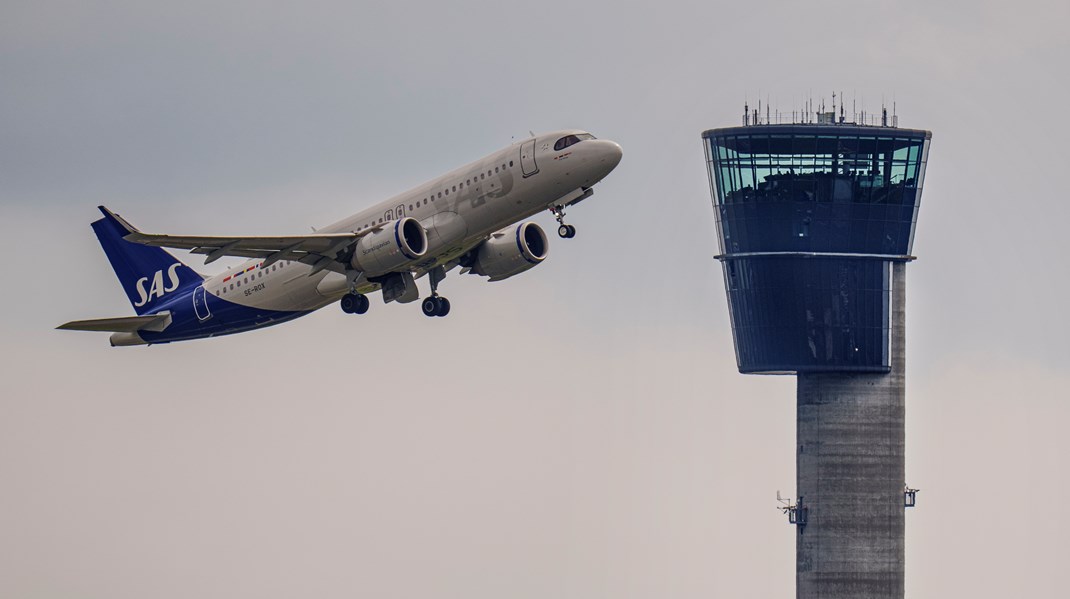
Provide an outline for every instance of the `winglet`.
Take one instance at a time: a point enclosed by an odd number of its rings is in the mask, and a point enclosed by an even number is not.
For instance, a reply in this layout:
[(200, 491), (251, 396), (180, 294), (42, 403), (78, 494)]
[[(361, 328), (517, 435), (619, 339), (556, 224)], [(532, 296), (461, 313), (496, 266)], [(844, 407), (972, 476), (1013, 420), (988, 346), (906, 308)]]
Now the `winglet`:
[(123, 237), (133, 234), (139, 234), (140, 231), (120, 216), (101, 204), (98, 208), (107, 220), (111, 221), (119, 227), (124, 232)]

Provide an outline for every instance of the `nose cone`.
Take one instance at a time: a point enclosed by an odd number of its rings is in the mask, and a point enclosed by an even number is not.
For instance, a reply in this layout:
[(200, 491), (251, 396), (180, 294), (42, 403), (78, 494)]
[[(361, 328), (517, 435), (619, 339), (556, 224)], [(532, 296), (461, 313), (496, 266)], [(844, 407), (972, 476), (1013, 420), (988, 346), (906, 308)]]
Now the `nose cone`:
[(590, 155), (588, 162), (592, 167), (591, 174), (595, 181), (599, 181), (613, 171), (620, 162), (622, 158), (623, 154), (621, 146), (615, 142), (608, 140), (592, 140), (583, 142), (585, 144), (592, 144), (591, 149), (594, 150)]
[(621, 161), (623, 154), (621, 146), (615, 142), (608, 140), (598, 140), (603, 147), (599, 150), (602, 155), (601, 161), (607, 166), (607, 172), (613, 170)]

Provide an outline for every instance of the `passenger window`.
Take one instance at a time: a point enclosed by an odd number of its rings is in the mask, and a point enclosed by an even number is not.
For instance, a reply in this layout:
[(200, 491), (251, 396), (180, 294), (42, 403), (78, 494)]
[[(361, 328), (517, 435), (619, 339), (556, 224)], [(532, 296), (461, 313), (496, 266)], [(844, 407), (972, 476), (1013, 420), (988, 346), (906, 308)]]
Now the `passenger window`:
[(499, 169), (498, 169), (497, 165), (494, 170), (495, 173), (497, 173)]
[(412, 211), (413, 209), (413, 205), (410, 204), (409, 206), (409, 210)]
[(485, 177), (481, 172), (480, 176), (480, 180), (485, 179)]

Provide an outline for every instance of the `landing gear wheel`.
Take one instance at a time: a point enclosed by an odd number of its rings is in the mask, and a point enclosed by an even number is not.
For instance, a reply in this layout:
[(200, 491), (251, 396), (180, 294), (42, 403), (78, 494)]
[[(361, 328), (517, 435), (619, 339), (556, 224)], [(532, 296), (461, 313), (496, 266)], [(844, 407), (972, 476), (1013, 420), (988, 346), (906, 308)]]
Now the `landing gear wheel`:
[(358, 303), (354, 312), (354, 313), (359, 315), (364, 314), (369, 310), (370, 304), (370, 300), (366, 295), (360, 294), (358, 297)]
[(343, 312), (347, 314), (351, 314), (355, 312), (357, 303), (356, 296), (347, 294), (341, 298), (340, 305)]
[(576, 234), (576, 230), (574, 226), (569, 225), (564, 222), (565, 214), (563, 207), (559, 206), (553, 206), (549, 209), (554, 215), (558, 223), (559, 223), (558, 234), (561, 238), (573, 238)]
[(370, 304), (370, 300), (364, 294), (346, 294), (340, 301), (341, 310), (348, 314), (363, 314), (368, 311)]
[(430, 317), (444, 317), (450, 312), (450, 303), (448, 299), (441, 297), (436, 297), (432, 296), (422, 300), (421, 308), (424, 315)]
[(437, 298), (439, 303), (438, 309), (436, 315), (440, 317), (444, 317), (448, 315), (450, 311), (450, 304), (449, 300), (443, 297), (439, 297), (441, 298)]
[(437, 316), (439, 308), (438, 298), (433, 297), (429, 297), (424, 299), (421, 305), (422, 312), (425, 316), (432, 317)]

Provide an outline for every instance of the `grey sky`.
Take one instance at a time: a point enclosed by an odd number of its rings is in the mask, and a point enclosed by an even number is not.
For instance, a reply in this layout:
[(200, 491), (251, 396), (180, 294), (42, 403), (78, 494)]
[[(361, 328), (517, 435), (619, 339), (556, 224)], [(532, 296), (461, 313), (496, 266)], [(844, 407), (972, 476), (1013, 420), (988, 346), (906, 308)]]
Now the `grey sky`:
[[(0, 323), (0, 595), (23, 597), (384, 597), (790, 597), (794, 582), (794, 533), (775, 508), (775, 492), (794, 488), (794, 378), (742, 376), (736, 372), (699, 135), (703, 129), (738, 124), (744, 98), (771, 97), (783, 111), (840, 89), (873, 111), (894, 95), (902, 125), (934, 131), (913, 263), (908, 269), (908, 482), (923, 490), (907, 518), (907, 592), (910, 597), (1064, 597), (1069, 524), (1059, 511), (1070, 491), (1067, 319), (1065, 153), (1069, 10), (1065, 3), (663, 2), (637, 10), (615, 2), (461, 3), (185, 3), (149, 9), (137, 2), (6, 2), (0, 12), (0, 233), (7, 243)], [(102, 202), (146, 230), (182, 233), (299, 233), (339, 218), (510, 143), (511, 137), (575, 126), (622, 143), (625, 159), (590, 200), (569, 212), (579, 237), (552, 241), (550, 258), (539, 268), (502, 284), (452, 275), (442, 286), (454, 306), (448, 319), (425, 319), (414, 306), (374, 305), (364, 319), (330, 308), (281, 327), (229, 338), (145, 348), (109, 349), (106, 336), (53, 331), (63, 321), (132, 313), (88, 225)]]

